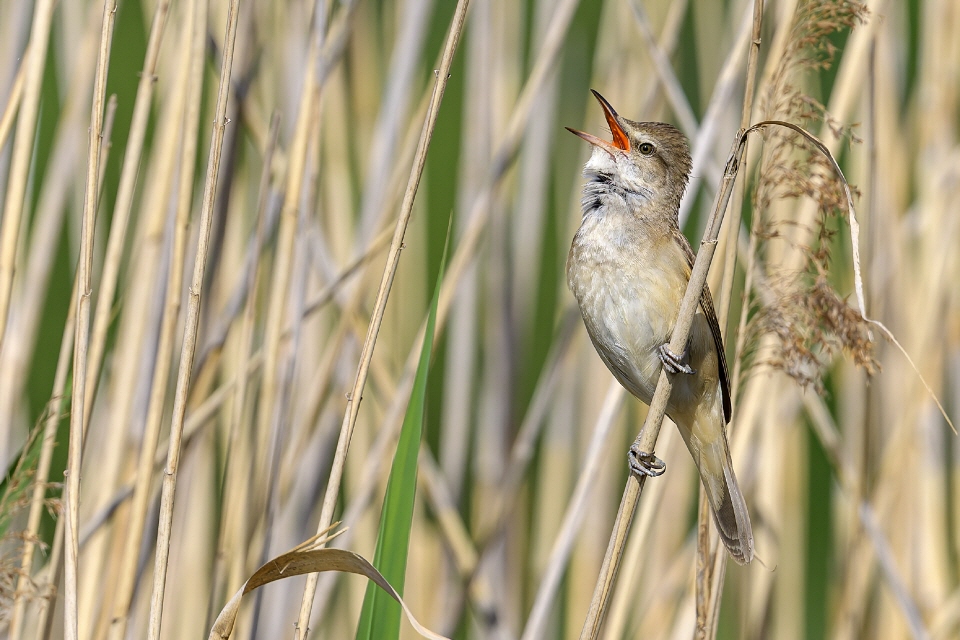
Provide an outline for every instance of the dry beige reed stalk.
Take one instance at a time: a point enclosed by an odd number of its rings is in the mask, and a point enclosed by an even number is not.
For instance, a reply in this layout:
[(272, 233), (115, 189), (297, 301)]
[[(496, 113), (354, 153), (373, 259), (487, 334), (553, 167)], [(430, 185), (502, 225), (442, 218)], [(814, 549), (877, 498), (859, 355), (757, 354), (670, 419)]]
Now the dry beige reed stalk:
[[(407, 186), (391, 244), (388, 250), (387, 263), (378, 291), (367, 335), (362, 349), (355, 383), (347, 401), (347, 406), (323, 503), (318, 531), (328, 528), (331, 524), (346, 456), (356, 421), (370, 363), (391, 287), (396, 273), (405, 232), (411, 216), (413, 205), (425, 163), (427, 153), (453, 60), (466, 17), (469, 0), (459, 0), (452, 19), (440, 66), (436, 72), (436, 82)], [(317, 575), (311, 574), (305, 587), (295, 634), (295, 638), (306, 638), (312, 605), (317, 583)]]
[[(487, 177), (469, 208), (468, 223), (446, 269), (437, 311), (436, 332), (440, 335), (450, 312), (454, 298), (454, 294), (476, 256), (482, 234), (489, 219), (494, 190), (500, 185), (518, 149), (537, 97), (562, 51), (563, 40), (580, 0), (565, 0), (555, 11), (531, 71), (504, 129), (503, 137), (493, 157)], [(416, 358), (423, 335), (414, 340), (388, 414), (393, 417), (385, 421), (385, 427), (394, 430), (399, 427), (402, 410), (411, 392)], [(307, 588), (315, 588), (310, 580)]]
[[(728, 223), (721, 247), (723, 251), (723, 269), (719, 291), (718, 310), (720, 326), (726, 328), (732, 299), (738, 242), (742, 221), (740, 216), (734, 216)], [(763, 22), (763, 0), (754, 0), (747, 60), (744, 95), (741, 113), (740, 128), (745, 128), (749, 125), (753, 108), (757, 78), (757, 72)], [(734, 186), (733, 205), (735, 210), (740, 209), (744, 200), (745, 190), (745, 180), (741, 180)], [(735, 411), (736, 395), (731, 393), (731, 399)], [(750, 152), (748, 144), (745, 154)]]
[(592, 431), (591, 441), (583, 461), (583, 468), (568, 504), (566, 511), (546, 564), (547, 569), (542, 579), (520, 640), (533, 640), (544, 637), (547, 617), (555, 594), (566, 567), (567, 561), (580, 523), (585, 515), (590, 490), (593, 486), (603, 458), (605, 442), (610, 433), (625, 396), (625, 389), (614, 380), (610, 385), (601, 411), (597, 418), (597, 423)]
[[(40, 0), (35, 7), (28, 48), (22, 93), (19, 103), (18, 115), (9, 176), (7, 181), (0, 238), (0, 349), (2, 349), (7, 326), (21, 222), (23, 217), (28, 176), (34, 149), (35, 133), (47, 48), (55, 4), (54, 0)], [(4, 110), (12, 114), (12, 108)], [(10, 107), (16, 102), (11, 99)]]
[(270, 463), (265, 457), (269, 449), (273, 419), (280, 394), (279, 368), (280, 364), (280, 343), (293, 265), (294, 245), (298, 231), (298, 216), (304, 183), (310, 134), (313, 124), (314, 104), (319, 102), (321, 88), (317, 81), (325, 24), (322, 13), (314, 24), (309, 36), (309, 47), (302, 75), (303, 80), (294, 131), (287, 157), (286, 180), (277, 235), (275, 261), (273, 265), (263, 342), (264, 357), (257, 420), (256, 458), (254, 464), (261, 486), (266, 486), (266, 470)]
[[(357, 2), (351, 2), (340, 8), (325, 34), (325, 12), (317, 15), (309, 35), (310, 41), (293, 138), (286, 160), (286, 185), (277, 244), (278, 250), (277, 262), (274, 266), (271, 299), (266, 322), (262, 362), (264, 366), (256, 433), (257, 441), (253, 446), (256, 452), (266, 452), (270, 436), (269, 428), (275, 415), (275, 406), (278, 400), (278, 370), (281, 341), (290, 331), (283, 326), (283, 314), (292, 265), (292, 248), (298, 225), (297, 213), (300, 202), (308, 140), (320, 102), (321, 90), (345, 47)], [(265, 486), (269, 480), (265, 477), (268, 464), (261, 455), (254, 467), (256, 476), (251, 479), (251, 486)], [(309, 301), (306, 308), (312, 312), (327, 302), (342, 283), (342, 278), (327, 289), (323, 298)], [(359, 267), (373, 251), (355, 263), (354, 268)]]
[(56, 435), (56, 431), (61, 419), (60, 411), (63, 400), (72, 352), (74, 333), (74, 317), (77, 289), (75, 280), (70, 302), (70, 309), (65, 323), (53, 388), (43, 424), (43, 442), (37, 466), (35, 483), (24, 538), (19, 578), (13, 603), (8, 634), (11, 640), (19, 640), (23, 631), (23, 622), (29, 591), (33, 587), (29, 584), (29, 579), (40, 521), (46, 502), (45, 495), (48, 488), (47, 479), (49, 475)]
[[(930, 634), (925, 625), (917, 603), (909, 591), (899, 569), (886, 537), (879, 526), (877, 517), (868, 502), (860, 499), (857, 509), (861, 525), (875, 552), (884, 578), (904, 616), (908, 623), (913, 638), (931, 638)], [(814, 430), (829, 459), (842, 490), (852, 499), (856, 500), (854, 482), (855, 474), (848, 456), (843, 452), (840, 434), (823, 399), (817, 394), (804, 394), (804, 404)]]
[(170, 0), (160, 0), (156, 5), (152, 21), (147, 49), (134, 103), (132, 119), (126, 145), (102, 273), (99, 282), (99, 291), (90, 342), (87, 378), (89, 383), (85, 387), (83, 426), (85, 432), (88, 427), (96, 395), (106, 345), (108, 326), (113, 314), (113, 301), (116, 290), (140, 165), (156, 80), (156, 70), (170, 4)]
[(203, 284), (213, 209), (220, 163), (220, 156), (226, 124), (226, 114), (238, 20), (239, 0), (232, 0), (228, 8), (220, 76), (210, 150), (202, 200), (199, 224), (200, 230), (192, 282), (190, 287), (173, 411), (167, 460), (163, 476), (154, 577), (148, 632), (149, 640), (159, 640), (173, 513), (173, 506), (180, 455), (180, 447), (195, 351), (200, 308), (200, 297)]
[(164, 304), (157, 341), (157, 350), (139, 457), (136, 469), (128, 527), (123, 538), (122, 554), (119, 560), (117, 585), (105, 607), (111, 612), (108, 638), (121, 638), (125, 636), (134, 591), (138, 556), (150, 500), (150, 485), (154, 474), (156, 453), (171, 363), (175, 330), (179, 314), (186, 242), (185, 238), (193, 190), (192, 167), (197, 145), (206, 24), (206, 11), (202, 2), (194, 1), (184, 6), (182, 34), (184, 41), (179, 75), (182, 80), (178, 85), (178, 100), (175, 107), (179, 114), (179, 171), (173, 235)]
[[(489, 531), (480, 535), (482, 548), (475, 547), (465, 524), (455, 508), (451, 490), (428, 449), (422, 446), (419, 457), (422, 473), (419, 478), (441, 523), (441, 532), (455, 559), (458, 573), (466, 583), (472, 605), (477, 610), (486, 612), (488, 620), (499, 617), (499, 606), (493, 597), (496, 590), (489, 577), (478, 570), (502, 533), (514, 507), (520, 483), (533, 454), (533, 448), (555, 385), (561, 359), (569, 352), (567, 348), (577, 316), (576, 311), (570, 308), (561, 335), (543, 369), (544, 375), (538, 385), (530, 411), (521, 428), (511, 453), (508, 470), (500, 487), (497, 506), (493, 509)], [(375, 475), (369, 474), (344, 513), (346, 519), (356, 521), (369, 504), (377, 484)], [(388, 454), (387, 447), (395, 442), (397, 434), (382, 428), (367, 454), (365, 466), (370, 467)], [(389, 381), (386, 372), (374, 363), (372, 370), (375, 380), (381, 387), (379, 395), (396, 398), (397, 391)], [(602, 443), (610, 426), (610, 420), (601, 416), (595, 440)], [(585, 487), (591, 484), (590, 480), (595, 474), (600, 452), (596, 451), (589, 457), (593, 468), (581, 483)], [(584, 513), (582, 503), (568, 518), (573, 524), (566, 529), (570, 532), (576, 531), (576, 520)], [(340, 545), (349, 544), (350, 534), (350, 529), (341, 536)], [(560, 553), (569, 553), (570, 533), (567, 540), (560, 548)], [(550, 589), (545, 589), (544, 602), (549, 605)], [(394, 423), (393, 419), (384, 420), (385, 426)], [(581, 487), (580, 494), (586, 496), (585, 489)], [(320, 600), (327, 600), (325, 592)], [(411, 356), (416, 355), (416, 350), (411, 350)], [(416, 342), (422, 342), (422, 335)]]
[[(697, 614), (697, 638), (715, 638), (727, 557), (717, 543), (718, 537), (709, 533), (712, 527), (706, 496), (701, 492), (698, 517), (697, 590), (696, 598)], [(728, 222), (722, 242), (722, 272), (717, 309), (720, 326), (726, 329), (732, 299), (738, 239), (740, 234), (741, 216), (733, 216)], [(740, 123), (742, 129), (749, 125), (753, 106), (763, 19), (763, 0), (754, 0), (751, 24), (751, 36), (748, 54), (744, 95)], [(744, 197), (746, 180), (742, 179), (734, 185), (733, 210), (741, 210)], [(731, 394), (731, 415), (736, 415), (736, 392)], [(744, 152), (745, 157), (749, 150), (747, 146)]]
[(0, 118), (0, 149), (6, 144), (8, 137), (13, 129), (13, 125), (16, 119), (23, 93), (26, 71), (26, 66), (25, 62), (29, 60), (29, 51), (26, 51), (24, 55), (25, 60), (21, 62), (15, 75), (11, 87), (7, 103)]
[[(177, 47), (180, 53), (175, 73), (157, 72), (174, 80), (173, 86), (157, 102), (158, 119), (153, 144), (144, 150), (149, 157), (143, 161), (145, 180), (140, 214), (134, 219), (135, 229), (129, 235), (133, 249), (126, 268), (129, 274), (118, 287), (125, 311), (117, 317), (116, 339), (109, 374), (103, 383), (102, 396), (107, 399), (98, 437), (115, 444), (101, 450), (95, 474), (88, 474), (99, 485), (87, 493), (85, 503), (99, 506), (111, 499), (113, 491), (122, 483), (124, 471), (132, 467), (131, 424), (138, 430), (148, 410), (149, 395), (137, 391), (149, 387), (147, 376), (157, 367), (157, 358), (167, 356), (155, 351), (157, 323), (156, 318), (162, 311), (166, 296), (162, 286), (168, 280), (161, 271), (172, 244), (172, 234), (166, 233), (173, 209), (170, 205), (172, 188), (180, 172), (180, 148), (184, 107), (188, 94), (190, 38), (191, 28), (171, 29), (173, 37), (182, 36)], [(94, 624), (93, 637), (106, 637), (108, 627), (126, 618), (126, 608), (121, 614), (113, 611), (114, 602), (107, 601), (119, 596), (119, 602), (128, 602), (134, 580), (144, 513), (135, 511), (126, 530), (135, 535), (123, 537), (121, 525), (107, 534), (92, 538), (84, 550), (84, 563), (103, 568), (102, 572), (87, 572), (83, 587), (86, 593), (96, 593), (96, 585), (106, 585), (102, 598), (88, 598), (80, 616)], [(119, 555), (112, 550), (117, 544), (125, 548)], [(160, 20), (166, 19), (155, 15), (154, 26)], [(153, 446), (141, 442), (141, 448)]]
[(97, 205), (99, 198), (99, 181), (101, 173), (103, 120), (106, 82), (116, 9), (116, 1), (105, 0), (100, 43), (92, 102), (86, 177), (86, 187), (81, 228), (80, 258), (77, 273), (78, 289), (74, 346), (72, 400), (70, 420), (69, 446), (64, 495), (65, 509), (64, 543), (65, 553), (64, 608), (64, 633), (67, 640), (79, 640), (79, 604), (78, 599), (79, 575), (79, 519), (80, 479), (84, 434), (84, 406), (88, 351), (94, 231)]
[[(62, 418), (60, 407), (66, 395), (66, 383), (71, 364), (75, 334), (75, 313), (77, 309), (77, 293), (79, 280), (77, 275), (74, 280), (62, 337), (53, 384), (44, 419), (43, 440), (37, 465), (35, 485), (24, 535), (20, 574), (11, 614), (8, 635), (11, 640), (20, 640), (23, 631), (28, 592), (33, 586), (28, 584), (42, 513), (46, 505), (46, 493), (56, 440), (56, 432)], [(101, 144), (101, 169), (109, 158), (110, 143), (116, 109), (116, 99), (113, 95), (108, 102), (104, 121)], [(59, 547), (62, 553), (62, 516), (57, 525), (59, 533), (55, 535), (55, 548)], [(55, 590), (56, 571), (50, 571), (53, 575), (46, 588)], [(104, 175), (102, 169), (98, 177), (98, 192), (102, 192)], [(44, 590), (43, 585), (37, 584), (36, 589), (38, 594)], [(57, 552), (52, 550), (51, 555), (57, 559)]]
[[(678, 567), (683, 566), (685, 577), (689, 574), (689, 562), (685, 563), (681, 558), (689, 559), (686, 549), (682, 548), (670, 567), (668, 558), (650, 558), (649, 551), (663, 526), (664, 516), (662, 509), (666, 501), (672, 499), (667, 483), (653, 483), (646, 491), (646, 497), (640, 507), (624, 554), (623, 567), (629, 569), (627, 574), (621, 573), (610, 607), (604, 627), (604, 637), (627, 637), (628, 625), (643, 617), (670, 619), (661, 609), (668, 606), (664, 601), (669, 599), (668, 594), (677, 593), (670, 586)], [(674, 452), (687, 455), (676, 429), (666, 429), (658, 443), (665, 459), (669, 459)], [(646, 580), (651, 573), (665, 576), (663, 582)], [(666, 624), (654, 624), (644, 623), (640, 628), (664, 628)]]
[[(264, 355), (260, 349), (250, 355), (245, 366), (238, 369), (233, 376), (211, 392), (186, 415), (181, 444), (185, 450), (205, 428), (213, 424), (213, 418), (233, 396), (237, 384), (247, 384), (250, 378), (261, 369)], [(390, 237), (389, 229), (376, 238), (368, 251), (354, 260), (326, 287), (315, 295), (303, 311), (305, 318), (319, 311), (326, 304), (330, 302), (335, 291), (346, 283), (349, 277), (385, 247)], [(80, 536), (81, 547), (101, 527), (107, 523), (114, 512), (123, 502), (134, 495), (135, 484), (128, 484), (119, 488), (109, 501), (96, 513), (87, 520)], [(163, 408), (162, 401), (169, 364), (158, 360), (148, 422), (147, 435), (153, 433), (151, 425), (158, 425)], [(169, 345), (169, 341), (163, 339), (169, 327), (171, 341), (179, 307), (180, 296), (175, 294), (179, 287), (174, 287), (175, 279), (182, 277), (182, 269), (177, 269), (171, 275), (171, 283), (168, 289), (168, 312), (164, 314), (164, 330), (161, 336), (160, 346)], [(153, 474), (162, 468), (166, 459), (166, 450), (169, 446), (169, 440), (156, 444), (156, 438), (147, 437), (148, 441), (154, 442), (152, 469)], [(330, 341), (333, 346), (330, 355), (319, 368), (321, 380), (328, 380), (333, 375), (334, 357), (339, 349), (335, 346), (344, 340), (341, 335)], [(181, 232), (181, 237), (175, 241), (174, 253), (181, 258), (174, 263), (183, 265), (184, 239)], [(188, 208), (181, 210), (184, 217), (177, 222), (177, 228), (185, 233)], [(292, 479), (283, 483), (283, 494), (289, 490)], [(340, 328), (345, 331), (352, 328), (342, 322)], [(343, 537), (349, 538), (351, 530), (347, 530)], [(189, 192), (189, 182), (182, 182)], [(289, 327), (282, 335), (286, 337), (289, 332)], [(318, 387), (325, 388), (329, 384), (323, 383)], [(135, 513), (139, 513), (141, 507), (135, 507)]]
[[(247, 394), (247, 382), (244, 378), (238, 380), (232, 395), (233, 404), (228, 432), (226, 463), (223, 482), (224, 508), (218, 539), (210, 610), (219, 605), (224, 587), (232, 582), (244, 569), (244, 555), (239, 551), (244, 548), (248, 534), (245, 526), (249, 516), (246, 512), (248, 503), (243, 494), (234, 496), (234, 492), (241, 492), (247, 483), (252, 454), (249, 445), (249, 438), (240, 438), (240, 426), (245, 424), (244, 417)], [(254, 266), (246, 276), (248, 294), (241, 322), (237, 361), (237, 369), (242, 372), (248, 368), (252, 348), (259, 261)], [(255, 246), (259, 249), (263, 241), (267, 204), (271, 186), (270, 180), (273, 155), (278, 144), (279, 130), (279, 114), (275, 113), (271, 120), (270, 133), (264, 153), (264, 165), (259, 187), (259, 198), (256, 221)]]
[[(49, 170), (37, 200), (30, 231), (29, 243), (21, 254), (23, 263), (18, 268), (20, 276), (15, 283), (7, 345), (0, 353), (0, 422), (13, 424), (14, 418), (21, 409), (24, 390), (28, 387), (28, 377), (22, 373), (30, 368), (30, 356), (36, 348), (45, 299), (48, 293), (57, 255), (57, 244), (67, 208), (67, 202), (82, 160), (89, 114), (90, 96), (100, 30), (100, 12), (97, 7), (91, 7), (87, 21), (76, 27), (81, 30), (79, 47), (71, 67), (71, 82), (59, 119), (48, 162)], [(108, 102), (105, 124), (105, 141), (109, 140), (110, 122), (116, 107), (116, 99)], [(17, 81), (22, 85), (22, 71)]]
[[(562, 360), (566, 359), (573, 328), (578, 317), (576, 310), (571, 308), (567, 313), (560, 336), (544, 366), (544, 374), (538, 383), (530, 409), (515, 439), (508, 466), (491, 508), (490, 525), (476, 536), (479, 542), (475, 547), (459, 514), (452, 511), (453, 493), (446, 479), (436, 467), (436, 462), (425, 447), (420, 453), (420, 463), (429, 467), (420, 478), (427, 490), (428, 498), (439, 512), (441, 531), (455, 558), (458, 575), (462, 576), (472, 604), (477, 610), (487, 612), (485, 617), (488, 621), (498, 617), (498, 606), (493, 597), (496, 590), (489, 577), (478, 570), (500, 538), (515, 507), (521, 483), (534, 454), (534, 447), (553, 394)], [(368, 469), (388, 455), (388, 447), (396, 442), (403, 407), (394, 400), (373, 442), (368, 449), (363, 466)], [(355, 522), (369, 506), (380, 480), (376, 474), (367, 474), (344, 512), (345, 521)], [(399, 389), (388, 381), (386, 373), (374, 364), (372, 371), (381, 387), (379, 395), (395, 398), (407, 397), (411, 391), (408, 386)], [(416, 365), (418, 353), (417, 345), (422, 343), (424, 324), (409, 354), (400, 384), (406, 385), (407, 375)], [(328, 579), (321, 587), (318, 599), (322, 613), (330, 595), (332, 580)], [(344, 546), (351, 542), (353, 530), (346, 530), (338, 542)]]

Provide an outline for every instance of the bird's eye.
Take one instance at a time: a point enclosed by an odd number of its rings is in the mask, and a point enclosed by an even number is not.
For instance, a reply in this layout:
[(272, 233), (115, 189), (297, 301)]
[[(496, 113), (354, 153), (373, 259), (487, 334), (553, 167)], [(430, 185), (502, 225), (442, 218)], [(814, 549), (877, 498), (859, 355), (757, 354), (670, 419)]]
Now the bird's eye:
[(648, 143), (643, 143), (638, 147), (641, 154), (645, 156), (649, 156), (653, 154), (655, 150), (654, 144)]

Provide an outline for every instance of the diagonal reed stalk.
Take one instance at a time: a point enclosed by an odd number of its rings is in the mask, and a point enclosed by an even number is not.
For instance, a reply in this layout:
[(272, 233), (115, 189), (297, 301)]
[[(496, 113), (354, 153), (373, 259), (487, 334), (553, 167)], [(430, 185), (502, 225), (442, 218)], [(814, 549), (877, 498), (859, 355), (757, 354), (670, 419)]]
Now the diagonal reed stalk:
[[(450, 71), (465, 21), (470, 0), (459, 0), (450, 26), (439, 69), (435, 71), (436, 77), (430, 104), (426, 116), (392, 240), (365, 341), (362, 348), (355, 382), (347, 400), (347, 405), (323, 502), (318, 531), (326, 530), (332, 522), (347, 453), (353, 433), (366, 380), (390, 291), (395, 277), (406, 230), (412, 214), (414, 202), (445, 89), (448, 83)], [(294, 638), (307, 638), (309, 620), (318, 578), (317, 574), (310, 574), (304, 590)]]
[(19, 66), (10, 89), (10, 93), (6, 104), (0, 117), (0, 147), (4, 146), (13, 127), (20, 106), (20, 102), (22, 98), (24, 85), (24, 80), (26, 73), (26, 61), (30, 60), (29, 51), (24, 53), (24, 59)]
[[(722, 181), (715, 200), (680, 308), (669, 347), (677, 353), (684, 351), (717, 243), (724, 213), (730, 200), (745, 148), (747, 132), (741, 129), (737, 135), (724, 170)], [(647, 477), (629, 475), (588, 612), (581, 634), (581, 640), (598, 638), (617, 575), (632, 521)], [(672, 381), (668, 373), (662, 370), (646, 419), (635, 443), (638, 450), (653, 453), (665, 415), (667, 403), (672, 389)]]

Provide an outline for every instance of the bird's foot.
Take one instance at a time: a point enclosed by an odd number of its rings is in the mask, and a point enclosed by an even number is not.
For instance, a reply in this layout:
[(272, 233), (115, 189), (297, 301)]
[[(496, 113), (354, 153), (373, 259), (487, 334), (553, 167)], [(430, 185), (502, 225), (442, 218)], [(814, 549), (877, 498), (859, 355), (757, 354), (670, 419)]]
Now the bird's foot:
[(689, 355), (689, 347), (680, 355), (673, 352), (670, 348), (668, 343), (664, 343), (658, 350), (661, 361), (665, 370), (671, 374), (684, 373), (690, 375), (696, 374), (696, 370), (691, 367), (688, 363)]
[(665, 463), (653, 454), (649, 452), (640, 451), (636, 443), (630, 447), (628, 454), (628, 464), (631, 472), (637, 475), (642, 475), (650, 477), (656, 477), (662, 475), (665, 471), (666, 467)]

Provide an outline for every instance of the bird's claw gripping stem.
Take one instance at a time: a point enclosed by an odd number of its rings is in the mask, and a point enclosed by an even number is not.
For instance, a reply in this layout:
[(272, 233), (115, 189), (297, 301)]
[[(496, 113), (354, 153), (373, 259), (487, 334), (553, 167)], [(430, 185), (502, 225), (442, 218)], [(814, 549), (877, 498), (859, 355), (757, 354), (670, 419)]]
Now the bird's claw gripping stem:
[(683, 353), (679, 355), (675, 353), (670, 349), (669, 344), (665, 343), (659, 347), (659, 356), (665, 370), (669, 373), (674, 375), (678, 373), (682, 373), (690, 375), (696, 374), (696, 370), (691, 367), (688, 363), (689, 355), (689, 348), (685, 349)]
[(630, 449), (628, 453), (628, 464), (631, 471), (638, 476), (642, 475), (650, 477), (656, 477), (662, 475), (666, 469), (666, 464), (652, 453), (648, 452), (640, 451), (635, 443)]

